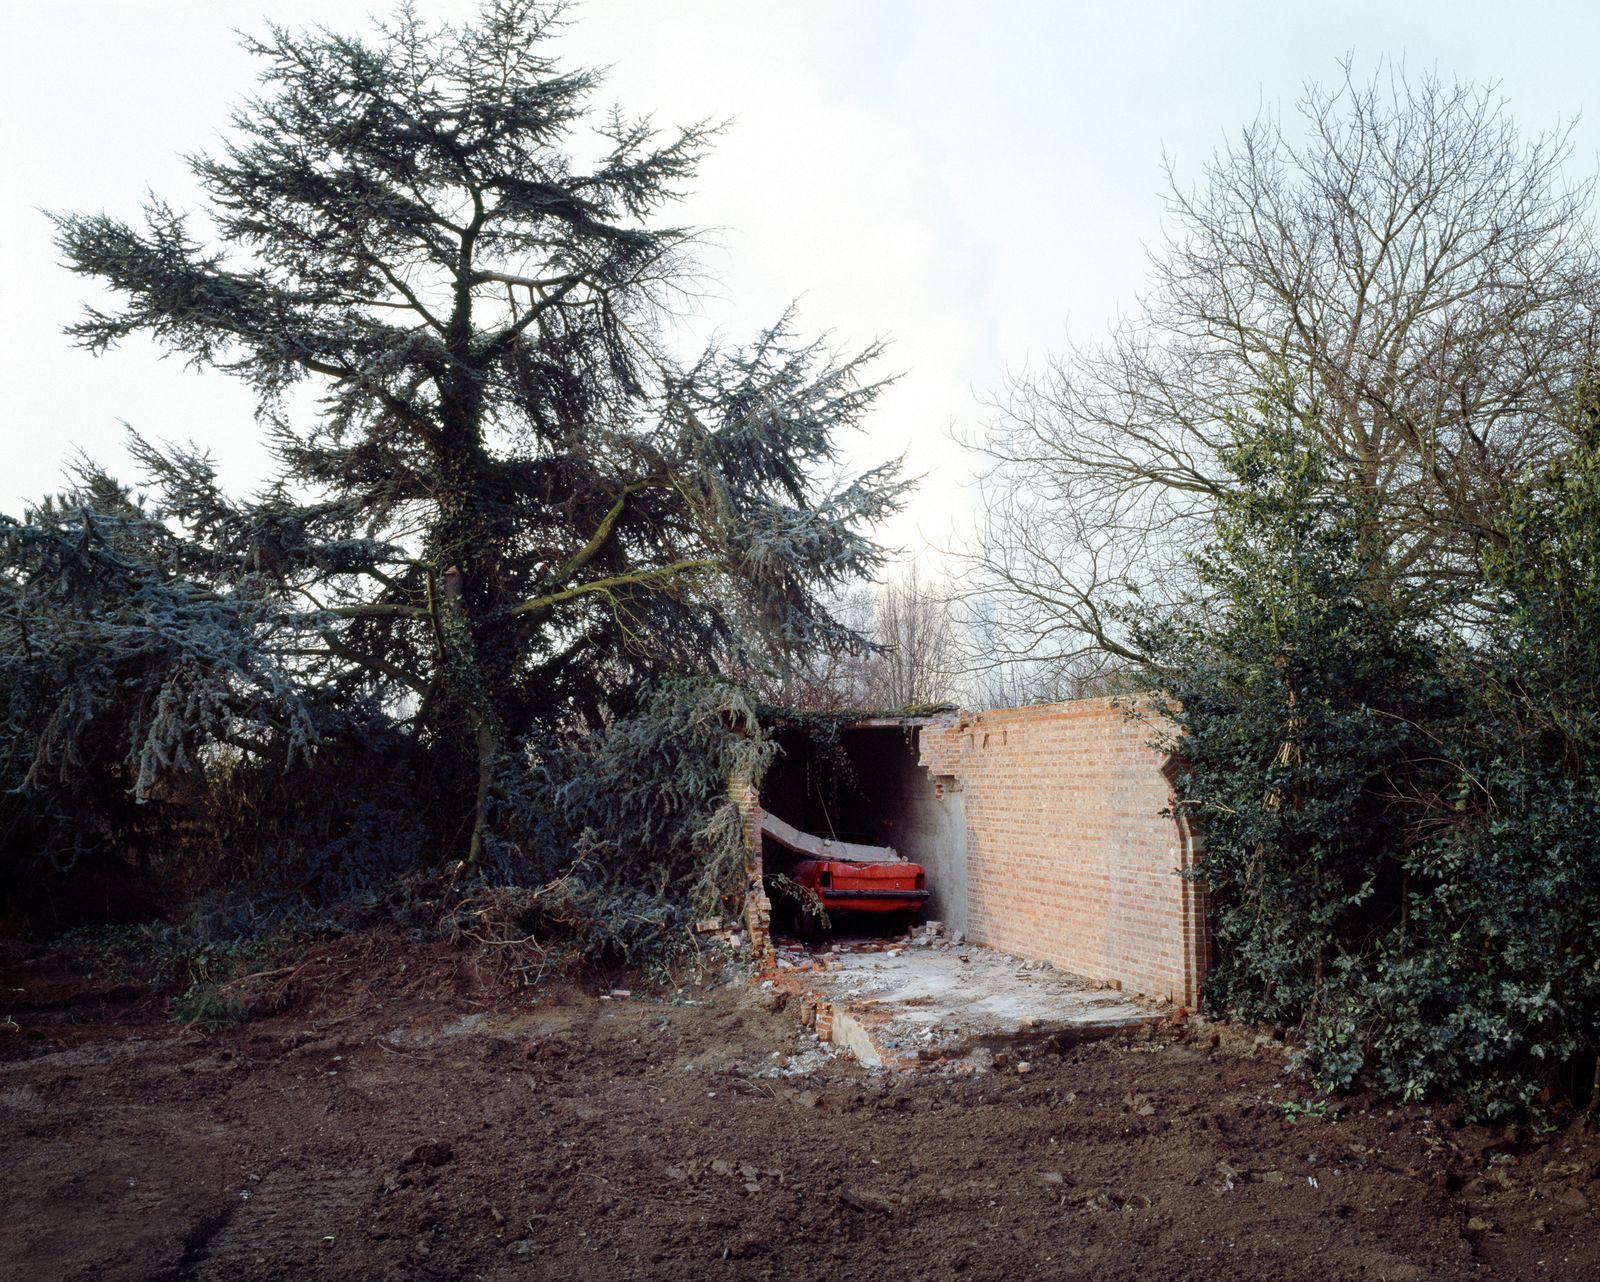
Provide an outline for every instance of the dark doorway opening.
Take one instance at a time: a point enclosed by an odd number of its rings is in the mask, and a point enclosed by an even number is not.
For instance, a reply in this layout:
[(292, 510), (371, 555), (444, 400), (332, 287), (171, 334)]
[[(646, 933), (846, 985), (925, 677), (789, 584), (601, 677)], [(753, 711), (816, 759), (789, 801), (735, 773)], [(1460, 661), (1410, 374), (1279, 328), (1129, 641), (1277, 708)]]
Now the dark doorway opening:
[[(967, 929), (964, 798), (954, 780), (933, 777), (919, 762), (920, 721), (909, 719), (841, 726), (824, 736), (803, 728), (785, 727), (775, 732), (780, 752), (761, 785), (761, 808), (800, 831), (833, 842), (891, 848), (900, 858), (922, 866), (928, 895), (922, 915), (942, 921), (952, 930)], [(767, 836), (763, 840), (763, 862), (773, 903), (793, 908), (794, 888), (785, 882), (801, 857)], [(851, 912), (837, 927), (857, 930), (874, 925), (870, 912)], [(902, 912), (884, 926), (903, 927), (907, 916)], [(780, 915), (779, 926), (796, 924), (792, 912)]]

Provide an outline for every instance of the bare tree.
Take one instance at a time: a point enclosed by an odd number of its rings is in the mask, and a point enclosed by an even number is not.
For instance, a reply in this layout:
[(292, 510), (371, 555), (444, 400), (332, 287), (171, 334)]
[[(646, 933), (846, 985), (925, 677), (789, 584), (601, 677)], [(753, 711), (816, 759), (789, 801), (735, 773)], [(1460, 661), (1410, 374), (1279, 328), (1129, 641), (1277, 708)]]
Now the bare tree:
[(1298, 106), (1299, 130), (1265, 113), (1211, 159), (1194, 188), (1183, 187), (1168, 164), (1170, 236), (1153, 255), (1153, 281), (1138, 313), (1097, 346), (1069, 351), (1038, 376), (1014, 379), (983, 449), (990, 461), (972, 587), (997, 601), (1001, 658), (1037, 663), (1130, 658), (1110, 610), (1136, 592), (1166, 594), (1185, 581), (1184, 556), (1221, 485), (1217, 453), (1230, 442), (1229, 417), (1269, 387), (1279, 388), (1331, 456), (1341, 484), (1374, 503), (1389, 558), (1384, 573), (1455, 594), (1476, 575), (1476, 550), (1491, 531), (1506, 482), (1561, 446), (1563, 406), (1597, 361), (1597, 261), (1590, 220), (1591, 182), (1568, 184), (1569, 130), (1522, 139), (1495, 90), (1387, 69), (1360, 83), (1347, 65), (1336, 89), (1310, 86)]
[(953, 701), (959, 697), (958, 685), (963, 667), (958, 624), (949, 597), (930, 588), (914, 565), (897, 578), (880, 587), (875, 597), (872, 635), (880, 650), (869, 658), (863, 671), (865, 706), (899, 709)]
[[(1008, 625), (1016, 602), (1004, 602), (992, 596), (975, 596), (962, 601), (961, 632), (965, 648), (964, 678), (965, 704), (977, 710), (1015, 707), (1028, 704), (1060, 702), (1116, 692), (1126, 687), (1123, 678), (1130, 663), (1106, 651), (1079, 652), (1069, 645), (1064, 654), (1051, 649), (1049, 644), (1029, 647), (1029, 638)], [(1039, 635), (1048, 641), (1065, 641), (1064, 629), (1044, 630)]]
[(873, 709), (894, 710), (959, 701), (963, 694), (964, 660), (961, 629), (951, 596), (929, 586), (914, 565), (897, 578), (870, 589), (865, 587), (842, 595), (831, 607), (835, 615), (872, 641), (866, 650), (829, 652), (820, 648), (803, 656), (778, 675), (753, 682), (762, 697), (785, 706), (813, 710)]
[[(781, 707), (809, 711), (839, 711), (864, 707), (865, 669), (877, 657), (870, 647), (815, 646), (789, 655), (768, 653), (765, 670), (746, 670), (739, 675), (762, 701)], [(873, 634), (874, 599), (871, 587), (859, 586), (837, 594), (829, 608), (859, 636), (870, 640)]]

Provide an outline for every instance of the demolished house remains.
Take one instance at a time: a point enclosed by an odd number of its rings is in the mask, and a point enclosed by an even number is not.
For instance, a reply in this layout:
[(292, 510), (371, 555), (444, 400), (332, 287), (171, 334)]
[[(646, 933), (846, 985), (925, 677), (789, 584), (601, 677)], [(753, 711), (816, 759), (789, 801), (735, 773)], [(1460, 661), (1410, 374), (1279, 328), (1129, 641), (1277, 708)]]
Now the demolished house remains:
[(866, 719), (841, 724), (826, 742), (793, 728), (775, 731), (782, 751), (758, 787), (741, 790), (751, 880), (747, 912), (752, 943), (769, 971), (779, 966), (772, 938), (773, 901), (794, 885), (794, 869), (807, 870), (814, 890), (818, 862), (843, 859), (880, 876), (897, 867), (907, 871), (895, 885), (912, 886), (911, 868), (925, 874), (925, 916), (942, 924), (944, 936), (1077, 976), (1090, 987), (1189, 1007), (1197, 1002), (1208, 950), (1203, 889), (1183, 873), (1195, 859), (1194, 835), (1170, 813), (1173, 761), (1151, 743), (1158, 735), (1148, 721), (1130, 716), (1126, 699), (1098, 698), (977, 713), (955, 711)]

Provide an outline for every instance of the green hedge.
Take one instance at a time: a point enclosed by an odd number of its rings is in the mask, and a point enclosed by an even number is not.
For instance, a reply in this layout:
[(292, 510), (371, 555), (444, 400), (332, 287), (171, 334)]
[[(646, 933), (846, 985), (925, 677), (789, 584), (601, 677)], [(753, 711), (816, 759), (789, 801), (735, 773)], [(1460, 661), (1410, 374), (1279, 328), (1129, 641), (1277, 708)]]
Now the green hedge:
[(1137, 610), (1131, 628), (1148, 661), (1145, 678), (1174, 708), (1177, 732), (1167, 745), (1186, 762), (1175, 806), (1206, 831), (1196, 876), (1210, 889), (1218, 953), (1207, 993), (1215, 1009), (1296, 1028), (1305, 1068), (1327, 1090), (1370, 1082), (1409, 1098), (1453, 1094), (1477, 1117), (1520, 1111), (1543, 1089), (1586, 1095), (1600, 1033), (1600, 782), (1595, 753), (1600, 664), (1600, 442), (1592, 397), (1580, 401), (1562, 462), (1521, 484), (1509, 498), (1467, 592), (1457, 597), (1396, 573), (1406, 549), (1378, 542), (1379, 524), (1318, 448), (1289, 396), (1271, 395), (1234, 421), (1226, 487), (1207, 547), (1193, 557), (1198, 589), (1176, 607)]

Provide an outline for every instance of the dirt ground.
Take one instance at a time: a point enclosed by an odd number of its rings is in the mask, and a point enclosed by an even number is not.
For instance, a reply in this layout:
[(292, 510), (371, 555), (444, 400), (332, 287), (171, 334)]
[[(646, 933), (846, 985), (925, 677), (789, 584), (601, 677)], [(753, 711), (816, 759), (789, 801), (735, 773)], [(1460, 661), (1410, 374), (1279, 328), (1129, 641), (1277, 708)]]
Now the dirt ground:
[(13, 948), (0, 965), (0, 1197), (7, 1232), (0, 1273), (6, 1279), (803, 1279), (1311, 1279), (1600, 1278), (1600, 1142), (1576, 1125), (1542, 1136), (1455, 1126), (1445, 1111), (1344, 1099), (1323, 1116), (1296, 1116), (1301, 1095), (1275, 1047), (1224, 1029), (1178, 1026), (1084, 1044), (1009, 1048), (991, 1072), (885, 1074), (820, 1054), (774, 995), (741, 983), (600, 1001), (594, 986), (512, 991), (483, 976), (469, 955), (371, 934), (324, 946), (273, 990), (283, 1009), (213, 1033), (168, 1023), (163, 996), (80, 973), (47, 951)]

